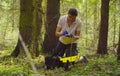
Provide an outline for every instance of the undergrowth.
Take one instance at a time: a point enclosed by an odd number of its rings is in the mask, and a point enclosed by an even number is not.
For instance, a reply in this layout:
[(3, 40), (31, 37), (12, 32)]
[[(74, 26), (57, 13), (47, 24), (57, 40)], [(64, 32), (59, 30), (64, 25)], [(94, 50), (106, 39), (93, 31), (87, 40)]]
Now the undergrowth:
[[(104, 55), (105, 56), (96, 55), (90, 54), (92, 55), (86, 56), (88, 57), (88, 61), (90, 62), (86, 63), (80, 63), (76, 64), (73, 66), (72, 66), (71, 70), (66, 72), (65, 70), (64, 72), (64, 68), (56, 68), (53, 70), (49, 70), (45, 69), (44, 64), (44, 57), (45, 56), (41, 55), (40, 56), (35, 58), (34, 60), (33, 58), (33, 61), (35, 64), (39, 74), (39, 76), (43, 75), (46, 76), (120, 76), (120, 63), (117, 62), (116, 57), (114, 54)], [(14, 58), (9, 56), (5, 56), (8, 55), (8, 53), (3, 53), (6, 54), (6, 55), (1, 54), (0, 55), (0, 76), (34, 76), (34, 73), (27, 58)]]

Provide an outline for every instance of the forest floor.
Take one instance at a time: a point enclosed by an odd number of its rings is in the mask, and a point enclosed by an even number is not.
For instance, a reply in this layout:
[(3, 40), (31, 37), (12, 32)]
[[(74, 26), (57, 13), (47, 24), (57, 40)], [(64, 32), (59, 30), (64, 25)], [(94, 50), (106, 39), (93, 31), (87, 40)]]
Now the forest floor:
[[(45, 69), (44, 64), (44, 57), (45, 56), (41, 55), (40, 56), (35, 58), (34, 60), (33, 58), (33, 62), (34, 62), (36, 67), (37, 67), (38, 74), (40, 74), (37, 76), (120, 76), (120, 64), (116, 59), (116, 55), (111, 53), (112, 54), (105, 55), (103, 56), (97, 55), (93, 53), (91, 54), (86, 55), (88, 59), (89, 62), (87, 63), (80, 63), (76, 64), (73, 66), (72, 66), (70, 71), (64, 71), (64, 68), (56, 68), (53, 70), (49, 70)], [(33, 71), (28, 60), (26, 59), (28, 58), (14, 58), (9, 56), (10, 52), (9, 50), (3, 50), (5, 51), (0, 51), (0, 76), (35, 76)]]

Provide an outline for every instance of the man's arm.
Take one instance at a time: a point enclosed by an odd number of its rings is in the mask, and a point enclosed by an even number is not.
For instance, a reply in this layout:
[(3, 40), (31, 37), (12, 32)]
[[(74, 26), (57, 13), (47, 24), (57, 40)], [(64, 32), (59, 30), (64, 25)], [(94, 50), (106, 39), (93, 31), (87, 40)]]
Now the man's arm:
[(62, 36), (61, 29), (61, 27), (57, 26), (56, 30), (55, 35), (58, 37)]
[(75, 31), (75, 33), (74, 37), (76, 40), (79, 39), (80, 35), (80, 31)]

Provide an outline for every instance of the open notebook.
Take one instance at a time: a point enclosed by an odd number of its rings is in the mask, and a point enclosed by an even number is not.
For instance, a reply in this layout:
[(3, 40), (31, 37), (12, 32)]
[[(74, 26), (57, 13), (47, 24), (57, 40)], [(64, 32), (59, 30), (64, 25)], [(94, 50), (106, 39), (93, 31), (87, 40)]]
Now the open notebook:
[(75, 41), (77, 40), (74, 38), (64, 36), (63, 35), (62, 40), (65, 44), (70, 44), (74, 42)]

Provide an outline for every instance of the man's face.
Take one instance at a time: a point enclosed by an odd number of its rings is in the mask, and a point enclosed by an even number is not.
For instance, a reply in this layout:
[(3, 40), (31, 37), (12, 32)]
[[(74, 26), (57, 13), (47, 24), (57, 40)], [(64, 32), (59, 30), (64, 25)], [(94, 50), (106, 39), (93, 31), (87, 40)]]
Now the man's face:
[(70, 14), (68, 14), (68, 19), (69, 21), (74, 22), (76, 18), (77, 17)]

